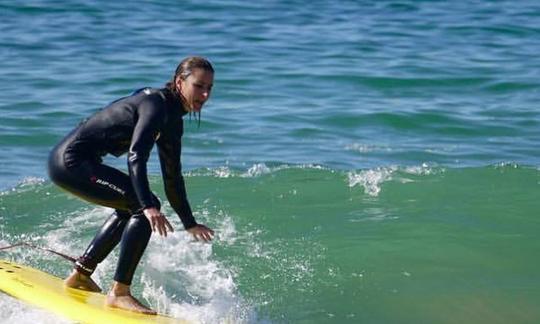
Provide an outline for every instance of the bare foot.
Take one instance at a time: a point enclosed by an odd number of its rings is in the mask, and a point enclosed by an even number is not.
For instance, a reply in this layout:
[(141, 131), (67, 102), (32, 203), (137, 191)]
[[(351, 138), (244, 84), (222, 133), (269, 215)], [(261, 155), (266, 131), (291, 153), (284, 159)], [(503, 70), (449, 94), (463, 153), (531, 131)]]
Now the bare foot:
[(131, 295), (120, 296), (116, 296), (108, 294), (106, 303), (108, 307), (118, 308), (134, 312), (146, 314), (151, 315), (156, 315), (157, 312), (149, 308), (141, 303)]
[(130, 286), (125, 284), (120, 283), (115, 281), (107, 297), (106, 304), (108, 307), (118, 308), (130, 311), (151, 315), (156, 315), (157, 312), (144, 305), (132, 296), (130, 290)]
[(73, 269), (73, 272), (64, 280), (64, 284), (69, 287), (93, 292), (102, 292), (101, 288), (88, 276), (84, 275), (80, 273)]

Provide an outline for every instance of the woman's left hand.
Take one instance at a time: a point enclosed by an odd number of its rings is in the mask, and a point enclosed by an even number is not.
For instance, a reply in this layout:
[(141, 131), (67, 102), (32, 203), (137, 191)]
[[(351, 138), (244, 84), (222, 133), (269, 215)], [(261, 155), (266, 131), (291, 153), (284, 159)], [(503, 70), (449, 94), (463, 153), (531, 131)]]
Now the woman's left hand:
[(191, 233), (196, 240), (202, 239), (203, 241), (207, 242), (211, 241), (213, 236), (214, 236), (214, 231), (211, 229), (205, 226), (205, 225), (200, 224), (187, 230), (190, 234)]

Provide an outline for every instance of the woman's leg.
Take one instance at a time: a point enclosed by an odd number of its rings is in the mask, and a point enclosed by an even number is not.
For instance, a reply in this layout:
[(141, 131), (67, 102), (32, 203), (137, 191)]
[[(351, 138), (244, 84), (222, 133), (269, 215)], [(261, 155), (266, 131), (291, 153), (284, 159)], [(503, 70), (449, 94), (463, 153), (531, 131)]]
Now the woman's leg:
[(144, 215), (141, 213), (132, 216), (126, 226), (123, 232), (121, 243), (117, 269), (116, 270), (114, 280), (129, 286), (131, 284), (134, 273), (139, 262), (143, 254), (149, 240), (152, 232), (150, 223)]
[(103, 261), (106, 257), (118, 243), (124, 230), (125, 226), (129, 219), (130, 215), (123, 211), (117, 210), (110, 216), (102, 226), (93, 239), (82, 256), (77, 259), (74, 270), (69, 277), (65, 279), (65, 284), (70, 287), (97, 292), (102, 291), (99, 287), (90, 277), (99, 263)]
[(75, 263), (77, 271), (86, 275), (89, 276), (93, 273), (98, 264), (102, 262), (118, 243), (120, 240), (131, 215), (127, 212), (120, 210), (116, 210), (105, 222), (96, 234), (92, 241), (87, 248), (84, 253)]
[[(98, 265), (112, 250), (121, 241), (121, 250), (115, 277), (116, 282), (127, 287), (127, 293), (120, 304), (114, 302), (117, 296), (113, 296), (108, 304), (115, 307), (126, 308), (141, 312), (154, 313), (136, 301), (129, 293), (129, 286), (132, 280), (134, 272), (143, 254), (151, 235), (151, 230), (149, 222), (143, 214), (132, 186), (129, 176), (118, 170), (102, 164), (87, 162), (83, 162), (75, 167), (66, 168), (56, 163), (51, 163), (49, 171), (52, 180), (58, 185), (64, 189), (87, 201), (108, 207), (115, 208), (116, 212), (106, 221), (84, 253), (78, 260), (76, 266), (77, 272), (89, 277)], [(159, 200), (154, 196), (156, 208), (160, 208)]]
[(152, 232), (150, 224), (146, 217), (141, 213), (133, 215), (127, 224), (122, 237), (117, 269), (114, 278), (115, 282), (108, 295), (107, 300), (107, 306), (121, 308), (148, 314), (156, 314), (156, 312), (150, 309), (131, 296), (130, 287), (136, 267), (145, 249)]

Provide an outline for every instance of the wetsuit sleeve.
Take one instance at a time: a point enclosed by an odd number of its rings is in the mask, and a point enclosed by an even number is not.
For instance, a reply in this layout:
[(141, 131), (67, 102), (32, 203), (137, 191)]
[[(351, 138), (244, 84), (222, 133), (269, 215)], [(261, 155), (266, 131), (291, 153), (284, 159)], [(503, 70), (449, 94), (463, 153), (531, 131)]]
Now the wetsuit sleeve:
[(181, 153), (181, 141), (179, 136), (174, 139), (160, 138), (157, 143), (165, 190), (167, 198), (175, 212), (177, 213), (186, 229), (192, 228), (197, 225), (195, 220), (189, 203), (187, 197), (184, 180), (182, 174), (180, 157)]
[(132, 184), (142, 209), (156, 207), (153, 201), (148, 181), (147, 170), (147, 163), (150, 152), (154, 144), (154, 139), (157, 135), (159, 130), (163, 123), (164, 115), (164, 110), (158, 99), (154, 99), (148, 98), (148, 100), (144, 100), (137, 109), (138, 115), (137, 121), (134, 130), (128, 155), (128, 169)]

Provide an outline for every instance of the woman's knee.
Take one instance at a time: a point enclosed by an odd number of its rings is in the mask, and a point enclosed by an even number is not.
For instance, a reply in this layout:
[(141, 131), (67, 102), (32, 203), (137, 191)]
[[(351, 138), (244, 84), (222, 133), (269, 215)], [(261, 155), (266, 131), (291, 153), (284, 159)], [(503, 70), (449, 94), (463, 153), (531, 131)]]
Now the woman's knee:
[(126, 230), (133, 231), (137, 233), (136, 237), (137, 236), (142, 235), (142, 237), (150, 236), (151, 232), (152, 232), (150, 223), (149, 221), (144, 214), (136, 214), (131, 217), (127, 225), (127, 226)]

